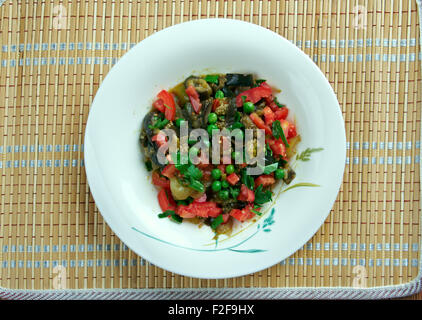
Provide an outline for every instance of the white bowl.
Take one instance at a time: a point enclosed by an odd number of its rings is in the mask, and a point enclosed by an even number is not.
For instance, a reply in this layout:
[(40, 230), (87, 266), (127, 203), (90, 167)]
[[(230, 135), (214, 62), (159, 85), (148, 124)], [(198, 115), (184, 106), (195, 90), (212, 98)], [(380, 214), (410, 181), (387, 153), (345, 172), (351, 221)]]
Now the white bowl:
[[(336, 97), (330, 85), (322, 73), (309, 57), (288, 41), (275, 33), (256, 25), (235, 20), (217, 19), (206, 19), (179, 24), (156, 33), (141, 42), (123, 56), (107, 75), (97, 93), (90, 111), (85, 136), (85, 165), (90, 188), (96, 203), (105, 220), (118, 237), (132, 250), (150, 262), (169, 271), (188, 276), (203, 278), (222, 278), (240, 276), (267, 268), (285, 259), (306, 243), (324, 222), (336, 198), (342, 179), (346, 155), (344, 123)], [(168, 219), (158, 219), (157, 214), (161, 212), (157, 199), (157, 191), (151, 183), (150, 174), (145, 168), (138, 140), (143, 117), (150, 109), (153, 99), (162, 88), (168, 89), (192, 74), (203, 74), (212, 72), (231, 72), (254, 73), (283, 91), (277, 96), (281, 102), (286, 104), (294, 115), (302, 141), (299, 146), (299, 152), (309, 148), (324, 148), (321, 152), (312, 154), (310, 162), (299, 161), (295, 166), (297, 175), (292, 185), (299, 183), (311, 183), (321, 186), (294, 188), (281, 194), (269, 205), (273, 208), (256, 221), (237, 228), (234, 235), (226, 239), (222, 237), (216, 246), (211, 229), (187, 223), (177, 224)]]

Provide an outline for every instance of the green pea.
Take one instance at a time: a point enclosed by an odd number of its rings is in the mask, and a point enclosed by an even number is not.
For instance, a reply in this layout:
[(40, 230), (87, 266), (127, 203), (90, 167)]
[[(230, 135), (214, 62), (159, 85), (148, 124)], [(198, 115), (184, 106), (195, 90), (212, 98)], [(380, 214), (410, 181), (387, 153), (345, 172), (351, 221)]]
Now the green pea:
[(234, 173), (235, 169), (233, 165), (227, 165), (226, 168), (226, 172), (227, 174), (231, 174)]
[(217, 122), (218, 118), (217, 114), (215, 113), (210, 113), (208, 116), (208, 122), (211, 124), (215, 124)]
[(219, 198), (222, 198), (220, 199), (225, 200), (229, 198), (229, 191), (227, 190), (222, 190), (220, 191), (219, 192)]
[(215, 98), (221, 99), (224, 98), (224, 94), (223, 91), (219, 90), (218, 90), (215, 95)]
[(238, 189), (232, 189), (231, 192), (232, 197), (235, 199), (237, 199), (238, 195), (239, 197), (240, 190)]
[(181, 118), (179, 118), (175, 120), (175, 125), (178, 127), (180, 127), (185, 120)]
[(216, 180), (220, 179), (222, 174), (220, 169), (216, 169), (218, 168), (214, 169), (211, 172), (212, 177), (215, 181)]
[(216, 192), (217, 192), (221, 190), (221, 182), (219, 181), (214, 181), (212, 184), (212, 190)]
[(243, 105), (243, 111), (248, 114), (252, 113), (255, 109), (255, 105), (251, 102), (245, 102)]
[(218, 130), (219, 129), (217, 125), (213, 124), (209, 124), (211, 125), (208, 125), (207, 130), (209, 135), (212, 136), (212, 131), (216, 129)]
[(275, 178), (278, 179), (283, 179), (285, 175), (285, 173), (284, 169), (279, 168), (279, 170), (278, 168), (275, 172)]
[(224, 180), (224, 181), (221, 182), (222, 189), (223, 188), (228, 188), (229, 187), (229, 183), (228, 182)]

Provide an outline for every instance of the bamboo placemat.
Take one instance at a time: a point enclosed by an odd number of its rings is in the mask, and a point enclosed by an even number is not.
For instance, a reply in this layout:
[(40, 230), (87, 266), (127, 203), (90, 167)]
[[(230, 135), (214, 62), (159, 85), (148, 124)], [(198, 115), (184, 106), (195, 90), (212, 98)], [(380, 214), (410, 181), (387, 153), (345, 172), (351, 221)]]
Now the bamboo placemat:
[[(418, 9), (415, 0), (365, 0), (207, 1), (121, 1), (117, 0), (77, 1), (0, 1), (0, 104), (0, 200), (0, 296), (9, 297), (229, 297), (380, 297), (410, 294), (420, 289), (420, 222), (421, 54)], [(200, 280), (173, 274), (156, 267), (134, 254), (114, 235), (97, 210), (87, 184), (83, 159), (83, 136), (90, 105), (101, 82), (115, 62), (135, 44), (158, 30), (184, 21), (213, 17), (235, 18), (255, 23), (272, 30), (292, 41), (315, 61), (329, 80), (338, 97), (345, 121), (347, 140), (347, 160), (343, 184), (335, 204), (325, 223), (314, 237), (294, 255), (267, 270), (239, 278), (219, 280)], [(155, 288), (167, 290), (127, 290)], [(89, 290), (110, 288), (126, 290)], [(53, 289), (68, 289), (63, 291), (48, 291)]]

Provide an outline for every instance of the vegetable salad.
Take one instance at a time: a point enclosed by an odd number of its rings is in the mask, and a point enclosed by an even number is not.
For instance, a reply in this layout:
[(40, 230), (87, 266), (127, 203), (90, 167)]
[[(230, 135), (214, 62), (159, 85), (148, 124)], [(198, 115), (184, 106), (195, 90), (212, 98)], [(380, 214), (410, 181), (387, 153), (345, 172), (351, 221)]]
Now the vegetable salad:
[[(140, 139), (143, 148), (147, 169), (152, 173), (152, 182), (158, 189), (158, 202), (162, 211), (157, 217), (168, 218), (180, 224), (183, 220), (209, 225), (217, 233), (229, 233), (234, 221), (244, 222), (260, 215), (262, 206), (272, 200), (272, 188), (279, 181), (288, 184), (294, 179), (295, 173), (287, 161), (294, 156), (297, 144), (300, 140), (295, 124), (287, 119), (289, 112), (288, 107), (278, 101), (275, 95), (278, 91), (273, 88), (263, 79), (257, 79), (251, 74), (214, 74), (188, 77), (185, 81), (168, 90), (160, 91), (152, 105), (152, 110), (144, 117)], [(233, 148), (228, 159), (222, 155), (220, 164), (214, 164), (203, 161), (195, 164), (189, 159), (185, 164), (178, 161), (180, 154), (168, 155), (166, 163), (161, 163), (157, 156), (158, 149), (167, 144), (169, 140), (160, 130), (173, 129), (178, 139), (183, 125), (187, 126), (189, 132), (195, 129), (205, 129), (210, 136), (217, 129), (238, 129), (238, 134), (243, 140), (245, 129), (262, 129), (265, 133), (265, 165), (262, 169), (262, 174), (254, 176), (247, 173), (248, 164), (242, 155)], [(195, 154), (199, 159), (208, 159), (208, 155), (196, 147), (197, 140), (188, 140), (189, 155)], [(209, 149), (213, 148), (211, 137), (208, 141), (200, 141)], [(234, 136), (230, 142), (234, 145)], [(249, 146), (253, 145), (253, 141), (249, 141)], [(244, 148), (248, 148), (247, 140)]]

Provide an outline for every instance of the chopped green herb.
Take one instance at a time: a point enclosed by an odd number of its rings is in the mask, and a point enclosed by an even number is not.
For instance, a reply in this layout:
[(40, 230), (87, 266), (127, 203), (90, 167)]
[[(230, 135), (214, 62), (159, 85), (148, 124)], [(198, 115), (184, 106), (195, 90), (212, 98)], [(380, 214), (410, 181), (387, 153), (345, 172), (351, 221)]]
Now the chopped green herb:
[(175, 211), (171, 210), (166, 210), (165, 212), (158, 214), (158, 217), (161, 218), (165, 218), (171, 216), (175, 214)]
[(323, 148), (307, 148), (307, 149), (298, 155), (297, 156), (296, 158), (297, 160), (308, 161), (310, 160), (310, 155), (315, 152), (318, 152), (323, 150)]
[(145, 162), (145, 165), (148, 171), (152, 171), (152, 162), (149, 160)]
[(239, 197), (240, 190), (237, 188), (235, 188), (229, 187), (229, 191), (231, 196), (232, 196), (233, 199), (237, 199), (238, 195)]
[(251, 190), (253, 190), (254, 186), (254, 178), (246, 173), (246, 168), (244, 168), (241, 173), (241, 180), (242, 184), (244, 184)]
[(159, 129), (163, 129), (169, 122), (170, 121), (166, 119), (160, 120), (158, 119), (155, 123), (154, 125), (149, 125), (150, 130), (151, 129), (155, 129), (155, 128)]
[(223, 221), (223, 217), (221, 213), (220, 215), (215, 218), (211, 224), (211, 227), (214, 231)]
[(264, 82), (266, 82), (266, 80), (264, 79), (258, 79), (254, 81), (256, 82), (255, 83), (254, 87), (258, 87), (259, 86)]
[(220, 190), (218, 194), (219, 198), (223, 200), (227, 200), (229, 197), (229, 191), (227, 190)]
[(265, 171), (262, 173), (266, 174), (266, 175), (271, 173), (277, 170), (278, 166), (278, 163), (276, 162), (270, 165), (266, 166), (265, 167), (263, 171)]
[(241, 122), (237, 121), (235, 122), (230, 126), (230, 130), (239, 129), (243, 128), (244, 126)]
[(175, 213), (171, 215), (171, 219), (175, 222), (177, 223), (181, 223), (183, 222), (183, 218), (178, 215)]
[(255, 204), (260, 205), (262, 205), (272, 200), (272, 195), (270, 190), (263, 191), (263, 184), (259, 185), (255, 191)]
[(236, 112), (234, 120), (236, 122), (240, 122), (242, 116), (240, 112)]
[(190, 184), (189, 185), (191, 188), (200, 192), (204, 192), (205, 190), (205, 188), (203, 184), (199, 181), (191, 178), (190, 180)]
[(275, 120), (277, 121), (274, 121), (272, 127), (272, 131), (273, 135), (276, 139), (281, 138), (286, 147), (289, 147), (289, 145), (285, 136), (279, 120)]
[(278, 102), (277, 97), (273, 97), (275, 98), (273, 100), (276, 105), (280, 108), (284, 108), (285, 106), (285, 105)]
[(281, 159), (277, 162), (279, 163), (279, 167), (281, 168), (285, 167), (288, 162), (286, 160), (282, 159)]
[(188, 167), (184, 173), (184, 174), (186, 177), (190, 177), (196, 180), (198, 180), (202, 178), (202, 171), (194, 165), (193, 164), (189, 166)]
[(249, 209), (251, 210), (251, 211), (259, 216), (263, 215), (262, 214), (262, 213), (256, 210), (254, 209), (256, 208)]
[(247, 96), (242, 95), (241, 98), (243, 103), (245, 103), (247, 98)]
[(210, 83), (218, 84), (219, 80), (219, 76), (217, 75), (206, 75), (205, 77), (205, 81), (209, 82)]

